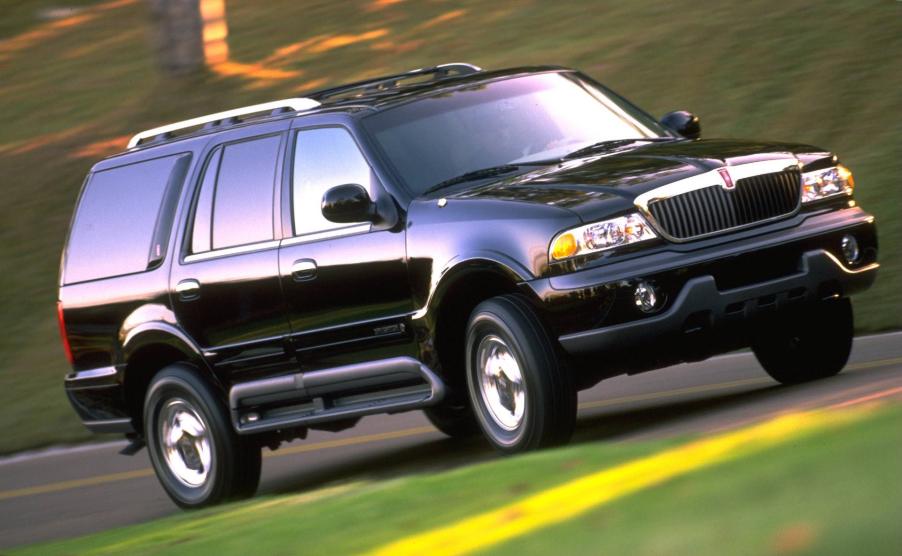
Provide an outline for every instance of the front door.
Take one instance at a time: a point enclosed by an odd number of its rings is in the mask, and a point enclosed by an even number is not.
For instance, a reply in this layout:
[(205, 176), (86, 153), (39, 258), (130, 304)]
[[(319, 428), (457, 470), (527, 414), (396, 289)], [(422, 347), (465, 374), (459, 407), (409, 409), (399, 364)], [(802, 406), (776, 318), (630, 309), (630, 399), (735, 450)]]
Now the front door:
[(373, 199), (388, 194), (381, 186), (350, 132), (342, 126), (326, 126), (295, 130), (289, 153), (293, 163), (289, 175), (291, 218), (291, 237), (282, 240), (279, 265), (295, 350), (302, 369), (309, 370), (416, 353), (408, 322), (412, 302), (406, 267), (405, 235), (403, 231), (374, 230), (369, 223), (337, 224), (324, 219), (320, 208), (323, 195), (332, 186), (355, 183), (367, 189)]
[(247, 136), (247, 130), (221, 134), (221, 141), (209, 150), (194, 198), (192, 216), (185, 224), (184, 252), (173, 267), (171, 278), (173, 305), (180, 324), (201, 346), (218, 373), (244, 372), (246, 378), (294, 367), (292, 353), (287, 349), (289, 328), (278, 273), (278, 248), (280, 229), (277, 222), (281, 158), (287, 135), (288, 121), (256, 126), (254, 136)]

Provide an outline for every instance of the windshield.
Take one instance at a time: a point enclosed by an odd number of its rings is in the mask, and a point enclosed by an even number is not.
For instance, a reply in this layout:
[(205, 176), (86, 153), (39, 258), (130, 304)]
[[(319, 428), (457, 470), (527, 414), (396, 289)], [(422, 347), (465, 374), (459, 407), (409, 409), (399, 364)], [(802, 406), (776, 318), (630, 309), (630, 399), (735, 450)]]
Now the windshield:
[(435, 185), (473, 171), (510, 164), (520, 164), (555, 159), (595, 143), (622, 139), (668, 137), (667, 132), (644, 113), (573, 74), (565, 73), (544, 73), (495, 81), (458, 89), (389, 109), (364, 118), (363, 123), (411, 192), (417, 196)]

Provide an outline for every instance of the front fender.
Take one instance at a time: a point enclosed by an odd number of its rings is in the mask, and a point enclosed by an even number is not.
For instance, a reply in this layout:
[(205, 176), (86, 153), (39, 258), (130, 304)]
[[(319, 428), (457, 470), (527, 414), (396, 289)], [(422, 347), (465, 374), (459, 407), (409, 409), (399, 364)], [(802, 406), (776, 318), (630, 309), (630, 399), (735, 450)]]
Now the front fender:
[(414, 313), (413, 318), (419, 319), (434, 311), (441, 303), (446, 293), (458, 283), (473, 275), (489, 273), (496, 274), (514, 285), (529, 280), (532, 276), (528, 269), (512, 258), (501, 253), (490, 251), (475, 251), (451, 259), (440, 269), (435, 269), (430, 276), (428, 295), (422, 307)]

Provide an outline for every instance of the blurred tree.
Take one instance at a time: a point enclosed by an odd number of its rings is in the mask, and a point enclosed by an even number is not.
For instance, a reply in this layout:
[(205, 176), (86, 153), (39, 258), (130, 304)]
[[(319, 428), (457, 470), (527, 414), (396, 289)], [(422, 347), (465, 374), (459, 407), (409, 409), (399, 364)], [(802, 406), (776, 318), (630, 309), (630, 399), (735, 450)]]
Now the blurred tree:
[(227, 61), (229, 52), (227, 42), (228, 30), (225, 15), (225, 0), (149, 0), (154, 24), (154, 44), (160, 66), (167, 72), (174, 75), (183, 75), (200, 71), (206, 65), (220, 64)]
[(153, 21), (153, 39), (158, 61), (163, 70), (174, 75), (183, 75), (200, 71), (205, 65), (203, 42), (203, 24), (200, 8), (200, 0), (149, 0)]

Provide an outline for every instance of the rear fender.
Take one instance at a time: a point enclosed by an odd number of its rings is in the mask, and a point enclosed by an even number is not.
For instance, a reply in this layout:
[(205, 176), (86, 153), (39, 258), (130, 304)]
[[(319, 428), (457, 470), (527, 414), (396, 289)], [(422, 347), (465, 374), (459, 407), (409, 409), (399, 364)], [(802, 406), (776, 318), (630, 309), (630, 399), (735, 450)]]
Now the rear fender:
[(169, 308), (159, 304), (149, 304), (140, 307), (131, 313), (125, 320), (119, 331), (119, 342), (121, 346), (121, 352), (118, 363), (122, 365), (127, 365), (132, 361), (132, 357), (140, 350), (155, 346), (163, 346), (172, 348), (183, 354), (186, 362), (193, 364), (202, 371), (207, 373), (218, 385), (219, 383), (205, 359), (201, 348), (187, 333), (178, 326), (174, 314)]

